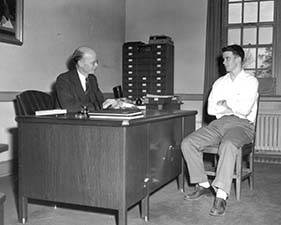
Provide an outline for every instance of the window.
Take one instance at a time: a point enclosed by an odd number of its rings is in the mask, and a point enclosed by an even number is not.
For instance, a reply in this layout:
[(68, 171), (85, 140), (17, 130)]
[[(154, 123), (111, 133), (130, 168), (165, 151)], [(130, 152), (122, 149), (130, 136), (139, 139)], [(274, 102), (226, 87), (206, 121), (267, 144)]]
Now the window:
[(279, 16), (277, 16), (280, 9), (280, 1), (276, 0), (227, 0), (223, 2), (222, 39), (223, 45), (237, 44), (241, 45), (245, 52), (244, 68), (256, 76), (260, 82), (260, 93), (263, 95), (274, 95), (281, 94), (281, 74), (278, 72), (281, 71), (277, 62), (280, 61), (280, 55), (278, 58), (278, 49), (280, 49), (280, 45), (277, 41), (280, 36), (278, 28)]

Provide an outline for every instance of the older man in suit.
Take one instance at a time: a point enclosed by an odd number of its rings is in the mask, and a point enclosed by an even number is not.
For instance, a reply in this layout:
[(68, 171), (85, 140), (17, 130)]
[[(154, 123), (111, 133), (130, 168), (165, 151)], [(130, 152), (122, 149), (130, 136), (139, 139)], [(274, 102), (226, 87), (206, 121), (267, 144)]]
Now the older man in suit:
[(88, 47), (78, 47), (71, 56), (71, 60), (74, 64), (74, 68), (66, 72), (61, 74), (57, 77), (56, 84), (57, 100), (60, 107), (66, 109), (70, 112), (77, 112), (81, 110), (81, 107), (87, 107), (89, 111), (93, 111), (101, 109), (104, 101), (103, 95), (98, 86), (97, 78), (94, 74), (96, 69), (98, 66), (98, 60), (95, 51)]

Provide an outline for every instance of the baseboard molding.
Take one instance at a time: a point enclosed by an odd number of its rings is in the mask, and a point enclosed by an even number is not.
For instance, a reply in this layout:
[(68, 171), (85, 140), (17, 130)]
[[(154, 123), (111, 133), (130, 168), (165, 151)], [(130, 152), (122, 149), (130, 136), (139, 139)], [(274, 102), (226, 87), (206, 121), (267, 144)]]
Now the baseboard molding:
[(15, 160), (11, 159), (13, 160), (4, 161), (0, 162), (0, 177), (3, 177), (8, 176), (14, 174), (16, 169), (16, 165)]

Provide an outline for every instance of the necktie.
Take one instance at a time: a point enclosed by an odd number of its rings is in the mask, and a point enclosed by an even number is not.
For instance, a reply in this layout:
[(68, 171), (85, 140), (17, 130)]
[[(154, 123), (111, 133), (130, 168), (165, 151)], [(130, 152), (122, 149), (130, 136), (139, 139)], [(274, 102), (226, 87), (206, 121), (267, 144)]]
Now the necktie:
[(87, 77), (85, 81), (86, 81), (86, 88), (85, 93), (86, 95), (89, 91), (89, 78)]

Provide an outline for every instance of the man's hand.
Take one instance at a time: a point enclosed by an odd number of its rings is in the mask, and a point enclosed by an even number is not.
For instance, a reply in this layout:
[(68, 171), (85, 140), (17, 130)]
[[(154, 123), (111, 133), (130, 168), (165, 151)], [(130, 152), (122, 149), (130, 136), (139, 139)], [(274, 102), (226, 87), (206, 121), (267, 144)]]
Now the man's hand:
[(225, 108), (224, 113), (226, 113), (233, 112), (231, 108), (227, 105), (227, 101), (225, 100), (220, 100), (217, 102), (217, 106), (221, 106)]
[(103, 109), (113, 108), (114, 109), (121, 109), (130, 108), (134, 108), (136, 107), (131, 101), (124, 98), (121, 98), (117, 99), (107, 99), (103, 104)]
[(227, 105), (227, 104), (226, 100), (219, 100), (217, 103), (218, 106), (223, 106), (229, 108)]
[(116, 107), (118, 104), (116, 99), (106, 99), (103, 103), (103, 109), (112, 108)]

